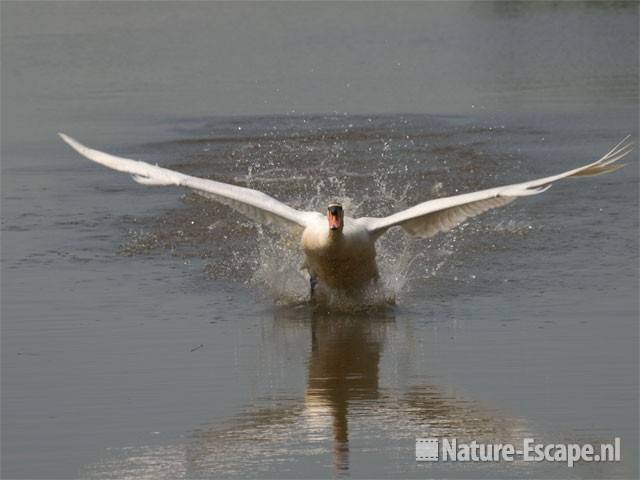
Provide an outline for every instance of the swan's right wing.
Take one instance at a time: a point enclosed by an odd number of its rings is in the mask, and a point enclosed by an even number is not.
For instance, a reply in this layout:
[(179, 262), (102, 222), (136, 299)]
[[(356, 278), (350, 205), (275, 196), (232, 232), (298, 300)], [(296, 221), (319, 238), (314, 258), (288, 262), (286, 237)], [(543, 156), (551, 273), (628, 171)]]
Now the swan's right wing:
[(60, 137), (80, 154), (93, 161), (109, 168), (131, 174), (136, 182), (147, 185), (158, 185), (162, 186), (171, 185), (186, 187), (191, 189), (202, 195), (215, 200), (228, 206), (257, 222), (265, 224), (273, 224), (295, 230), (305, 227), (318, 218), (320, 214), (316, 212), (301, 212), (259, 191), (215, 181), (191, 176), (144, 162), (114, 156), (85, 146), (67, 135), (60, 133)]
[(587, 165), (555, 175), (526, 182), (498, 187), (480, 191), (427, 201), (405, 210), (384, 218), (362, 218), (358, 220), (370, 233), (375, 239), (392, 227), (399, 226), (412, 235), (427, 238), (434, 236), (438, 233), (450, 230), (468, 219), (491, 209), (507, 205), (518, 197), (536, 195), (549, 189), (553, 183), (563, 178), (598, 175), (614, 171), (622, 167), (613, 163), (627, 155), (632, 149), (633, 143), (627, 143), (627, 137), (599, 160)]

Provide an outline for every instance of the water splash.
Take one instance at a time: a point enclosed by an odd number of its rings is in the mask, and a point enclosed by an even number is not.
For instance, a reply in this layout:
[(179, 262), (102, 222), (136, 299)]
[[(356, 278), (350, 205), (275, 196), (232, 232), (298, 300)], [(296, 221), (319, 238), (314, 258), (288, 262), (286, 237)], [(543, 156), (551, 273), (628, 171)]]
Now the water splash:
[[(173, 156), (184, 160), (172, 167), (186, 173), (250, 187), (266, 192), (300, 210), (321, 211), (329, 201), (338, 200), (343, 204), (348, 216), (385, 216), (428, 199), (495, 185), (495, 172), (513, 164), (493, 153), (484, 153), (476, 148), (486, 132), (455, 127), (427, 119), (414, 128), (405, 119), (400, 126), (395, 118), (308, 118), (302, 119), (275, 119), (272, 130), (262, 123), (242, 125), (242, 131), (211, 130), (205, 137), (161, 145), (165, 157), (167, 149), (176, 149)], [(188, 193), (182, 199), (184, 207), (168, 212), (150, 225), (138, 221), (121, 250), (121, 254), (149, 253), (153, 250), (169, 250), (175, 257), (203, 257), (209, 277), (254, 284), (282, 305), (309, 301), (309, 275), (302, 267), (304, 258), (297, 239), (256, 225), (220, 205)], [(399, 229), (392, 229), (377, 241), (380, 281), (356, 300), (366, 305), (391, 303), (427, 282), (454, 281), (458, 278), (471, 278), (466, 259), (482, 243), (468, 238), (482, 236), (498, 245), (506, 237), (528, 234), (528, 228), (519, 223), (508, 220), (487, 229), (474, 221), (430, 240), (412, 239)], [(351, 307), (351, 300), (336, 292), (330, 292), (330, 304)]]
[[(410, 277), (415, 263), (425, 255), (415, 252), (415, 244), (407, 236), (393, 230), (377, 242), (377, 258), (380, 275), (379, 282), (373, 282), (356, 294), (332, 290), (324, 287), (316, 297), (316, 301), (329, 308), (344, 311), (351, 311), (394, 304)], [(281, 235), (261, 226), (256, 226), (258, 259), (251, 282), (266, 289), (279, 305), (308, 301), (310, 299), (309, 274), (303, 266), (304, 256), (300, 248), (298, 239), (285, 234)], [(332, 175), (325, 180), (321, 180), (314, 196), (307, 199), (301, 209), (312, 210), (314, 205), (326, 205), (329, 201), (339, 200), (351, 215), (360, 216), (366, 200), (356, 201), (347, 195), (346, 181)], [(385, 194), (379, 198), (394, 205), (401, 203), (395, 196), (395, 189), (386, 185), (382, 175), (378, 175), (376, 182)], [(407, 186), (402, 189), (402, 195), (406, 195)], [(329, 196), (326, 192), (332, 192)]]

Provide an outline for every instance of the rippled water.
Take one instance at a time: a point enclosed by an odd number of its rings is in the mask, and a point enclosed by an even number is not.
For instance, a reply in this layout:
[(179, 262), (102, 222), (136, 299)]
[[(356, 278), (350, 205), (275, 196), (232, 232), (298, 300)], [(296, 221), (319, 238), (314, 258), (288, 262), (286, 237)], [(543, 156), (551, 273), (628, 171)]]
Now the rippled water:
[[(638, 421), (638, 154), (630, 155), (626, 169), (607, 176), (566, 181), (539, 196), (521, 200), (425, 242), (392, 230), (377, 244), (382, 278), (396, 305), (346, 312), (311, 307), (296, 240), (257, 226), (223, 206), (179, 189), (144, 187), (78, 157), (54, 136), (61, 129), (92, 146), (200, 176), (260, 189), (300, 209), (322, 209), (329, 199), (340, 198), (351, 216), (383, 216), (427, 199), (553, 174), (597, 158), (624, 136), (637, 131), (637, 9), (622, 5), (524, 6), (501, 4), (435, 4), (429, 9), (382, 6), (364, 15), (351, 7), (309, 7), (330, 26), (310, 26), (301, 7), (245, 16), (252, 6), (217, 6), (161, 4), (155, 14), (137, 6), (3, 4), (2, 285), (2, 477), (15, 478), (391, 477), (508, 478), (637, 478)], [(580, 463), (573, 470), (557, 463), (446, 464), (415, 462), (415, 438), (430, 436), (518, 443), (528, 436), (544, 442), (599, 443), (622, 437), (622, 463)], [(373, 58), (385, 65), (414, 65), (376, 78), (357, 58)], [(287, 91), (298, 111), (376, 111), (385, 113), (276, 114), (293, 109), (283, 93), (263, 93), (272, 87)], [(340, 80), (321, 61), (312, 75), (301, 54), (319, 55), (320, 46)], [(360, 88), (338, 89), (346, 76), (360, 81)], [(291, 46), (280, 31), (298, 40)], [(246, 40), (233, 32), (254, 32)], [(423, 92), (424, 81), (437, 93)], [(254, 60), (250, 68), (236, 58)], [(469, 79), (459, 76), (470, 65)]]

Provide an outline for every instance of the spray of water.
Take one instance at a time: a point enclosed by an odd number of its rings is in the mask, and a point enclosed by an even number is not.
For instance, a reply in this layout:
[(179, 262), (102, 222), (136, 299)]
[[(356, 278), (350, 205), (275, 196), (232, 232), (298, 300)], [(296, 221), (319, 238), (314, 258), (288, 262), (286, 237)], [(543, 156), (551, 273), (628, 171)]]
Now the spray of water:
[[(344, 311), (349, 311), (372, 308), (380, 306), (394, 304), (410, 278), (415, 265), (424, 255), (417, 251), (416, 243), (398, 231), (392, 231), (379, 240), (377, 246), (377, 256), (380, 278), (355, 294), (332, 290), (325, 287), (316, 292), (315, 301), (327, 307)], [(304, 257), (299, 244), (300, 239), (289, 235), (277, 233), (257, 225), (257, 252), (258, 260), (251, 279), (252, 283), (266, 289), (279, 305), (310, 301), (309, 273), (303, 267)], [(367, 197), (356, 201), (347, 195), (346, 180), (334, 176), (329, 176), (317, 182), (314, 195), (307, 197), (303, 205), (297, 205), (301, 209), (312, 210), (319, 205), (325, 205), (332, 200), (340, 201), (349, 215), (357, 217), (365, 214), (363, 210)], [(375, 181), (382, 193), (377, 199), (396, 205), (404, 203), (391, 186), (386, 185), (383, 174), (378, 174)], [(402, 187), (401, 195), (405, 195), (408, 187)]]
[[(377, 127), (371, 119), (364, 119), (356, 129), (350, 124), (343, 130), (326, 130), (326, 121), (333, 126), (337, 119), (321, 119), (321, 127), (301, 132), (299, 122), (291, 125), (291, 132), (265, 132), (263, 124), (253, 136), (234, 139), (216, 140), (221, 134), (212, 131), (211, 144), (207, 141), (187, 143), (193, 151), (178, 151), (176, 155), (190, 160), (178, 168), (188, 173), (205, 177), (215, 170), (213, 178), (265, 191), (301, 210), (323, 211), (328, 201), (337, 200), (342, 203), (348, 216), (385, 216), (429, 198), (458, 193), (448, 185), (454, 177), (459, 188), (474, 189), (485, 187), (478, 179), (490, 178), (494, 164), (505, 165), (489, 155), (477, 155), (474, 150), (460, 145), (450, 137), (450, 131), (429, 135), (421, 128), (408, 137), (406, 122), (399, 126), (382, 118)], [(214, 278), (228, 277), (234, 281), (249, 282), (269, 293), (277, 304), (305, 303), (310, 299), (309, 274), (303, 268), (304, 260), (298, 239), (249, 222), (210, 201), (189, 193), (182, 199), (187, 207), (172, 211), (160, 218), (152, 232), (133, 230), (128, 243), (121, 249), (124, 254), (145, 253), (152, 249), (170, 249), (172, 255), (205, 257), (207, 273)], [(481, 227), (472, 223), (430, 240), (412, 239), (399, 229), (392, 229), (379, 239), (376, 246), (380, 281), (356, 296), (330, 291), (324, 296), (330, 306), (346, 309), (388, 304), (397, 301), (417, 287), (424, 288), (424, 282), (430, 282), (433, 287), (470, 276), (456, 255), (468, 255), (469, 239)], [(497, 236), (527, 234), (531, 227), (513, 222), (494, 223), (491, 233), (484, 226), (479, 234), (493, 242), (502, 241)], [(473, 173), (482, 166), (483, 176)]]

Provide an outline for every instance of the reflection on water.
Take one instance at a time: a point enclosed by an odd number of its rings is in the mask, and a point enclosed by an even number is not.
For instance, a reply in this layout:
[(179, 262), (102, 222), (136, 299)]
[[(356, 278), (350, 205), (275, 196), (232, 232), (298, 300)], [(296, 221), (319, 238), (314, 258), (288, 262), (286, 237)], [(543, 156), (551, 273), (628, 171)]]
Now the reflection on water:
[[(350, 471), (351, 457), (379, 448), (394, 451), (404, 469), (432, 468), (414, 463), (414, 441), (417, 436), (432, 436), (514, 443), (529, 435), (525, 421), (491, 409), (453, 393), (438, 385), (412, 385), (402, 391), (382, 386), (379, 370), (388, 334), (396, 329), (394, 309), (379, 309), (365, 313), (346, 315), (305, 306), (277, 308), (274, 313), (273, 333), (284, 338), (270, 339), (277, 344), (290, 334), (306, 331), (310, 340), (307, 363), (307, 380), (303, 393), (259, 400), (242, 408), (240, 413), (226, 421), (209, 424), (198, 429), (182, 442), (172, 446), (146, 447), (116, 451), (114, 456), (85, 469), (81, 474), (94, 478), (123, 477), (149, 478), (188, 477), (228, 477), (252, 475), (264, 477), (297, 475), (296, 463), (303, 461), (307, 475), (326, 476), (328, 470), (339, 476)], [(521, 468), (517, 463), (509, 468)]]
[(310, 323), (312, 343), (308, 369), (308, 381), (304, 401), (307, 418), (310, 422), (317, 421), (321, 429), (323, 423), (330, 419), (332, 426), (333, 452), (335, 469), (348, 470), (349, 439), (348, 412), (350, 402), (377, 399), (379, 382), (378, 375), (379, 361), (384, 340), (385, 322), (393, 321), (393, 317), (382, 316), (371, 319), (360, 317), (345, 317), (335, 323), (333, 315), (322, 312), (313, 312)]

